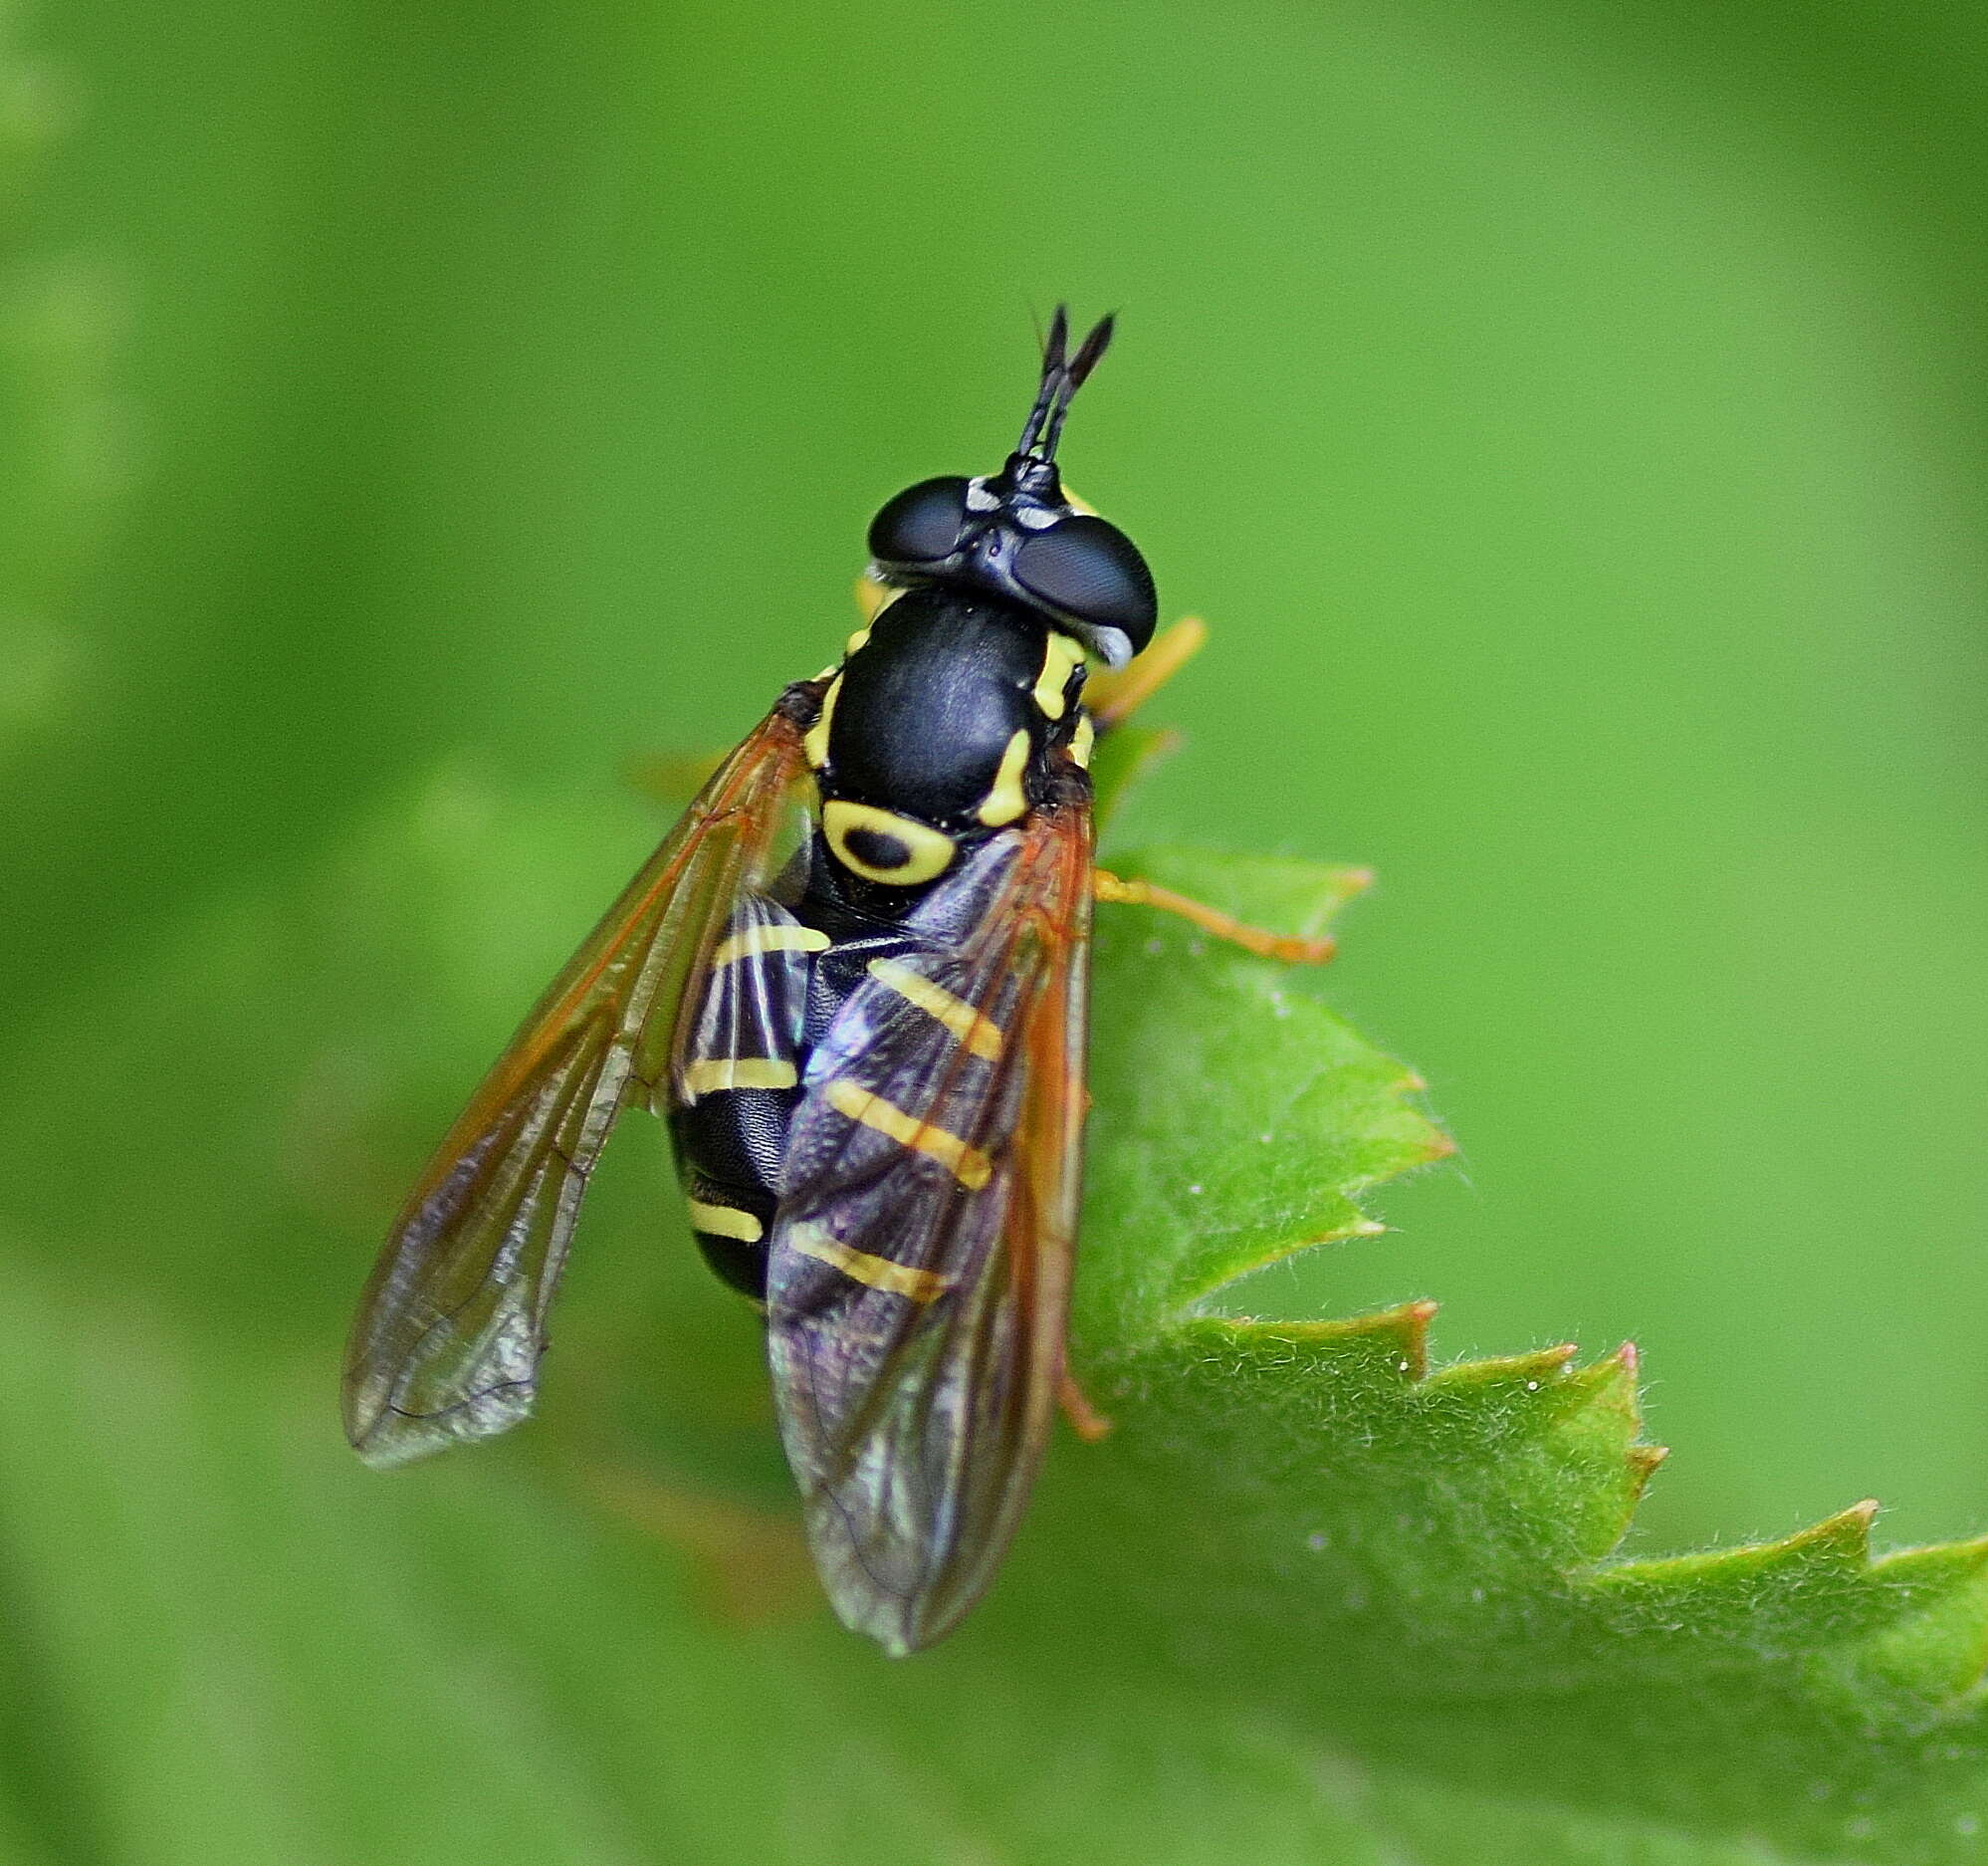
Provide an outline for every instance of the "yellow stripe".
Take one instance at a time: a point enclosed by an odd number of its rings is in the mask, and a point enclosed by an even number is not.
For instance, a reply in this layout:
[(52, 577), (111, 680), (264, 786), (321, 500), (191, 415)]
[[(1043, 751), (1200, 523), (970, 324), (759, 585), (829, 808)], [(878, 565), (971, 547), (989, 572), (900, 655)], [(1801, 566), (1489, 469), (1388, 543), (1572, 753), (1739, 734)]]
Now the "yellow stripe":
[(812, 1226), (797, 1227), (789, 1239), (794, 1249), (803, 1255), (826, 1264), (870, 1287), (898, 1294), (920, 1303), (930, 1302), (950, 1286), (949, 1280), (936, 1274), (899, 1265), (895, 1261), (844, 1246)]
[(1084, 658), (1084, 648), (1072, 638), (1059, 632), (1050, 631), (1046, 644), (1044, 662), (1033, 690), (1035, 704), (1045, 716), (1051, 719), (1059, 718), (1065, 709), (1064, 690), (1071, 672)]
[(682, 1076), (682, 1091), (686, 1099), (692, 1100), (711, 1092), (741, 1089), (780, 1089), (795, 1086), (798, 1079), (794, 1064), (788, 1060), (769, 1058), (725, 1058), (696, 1061), (686, 1066)]
[(1087, 712), (1081, 714), (1073, 734), (1070, 747), (1071, 760), (1081, 769), (1088, 769), (1090, 763), (1095, 737), (1095, 728), (1091, 717)]
[(827, 763), (829, 737), (834, 709), (841, 685), (841, 675), (837, 674), (823, 696), (817, 721), (803, 736), (803, 749), (811, 769), (820, 770)]
[(764, 1228), (760, 1220), (752, 1214), (735, 1208), (693, 1200), (688, 1205), (694, 1230), (710, 1235), (726, 1237), (745, 1243), (757, 1243), (764, 1237)]
[(1004, 750), (994, 784), (978, 812), (979, 819), (990, 826), (997, 826), (1013, 821), (1025, 813), (1027, 804), (1021, 781), (1031, 746), (1027, 729), (1019, 729), (1013, 734)]
[(983, 1188), (991, 1177), (993, 1165), (986, 1154), (953, 1134), (914, 1117), (854, 1081), (831, 1078), (822, 1091), (829, 1104), (850, 1119), (882, 1133), (911, 1149), (943, 1162), (962, 1184), (975, 1191)]
[(888, 957), (871, 961), (867, 969), (872, 976), (942, 1024), (972, 1051), (991, 1060), (998, 1059), (1002, 1047), (1002, 1035), (998, 1026), (974, 1010), (971, 1005), (906, 964)]
[(716, 968), (741, 958), (771, 952), (786, 951), (815, 952), (826, 950), (831, 943), (829, 936), (813, 928), (787, 924), (764, 924), (749, 928), (726, 939), (714, 952), (711, 963)]

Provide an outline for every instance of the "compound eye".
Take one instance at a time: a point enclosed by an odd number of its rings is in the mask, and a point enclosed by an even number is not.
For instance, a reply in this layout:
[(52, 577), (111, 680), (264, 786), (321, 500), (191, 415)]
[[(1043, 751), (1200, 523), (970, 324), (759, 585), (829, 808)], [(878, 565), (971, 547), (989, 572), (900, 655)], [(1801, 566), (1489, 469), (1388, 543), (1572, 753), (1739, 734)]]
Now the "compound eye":
[(936, 564), (952, 556), (958, 549), (966, 521), (968, 480), (960, 477), (941, 477), (921, 482), (896, 495), (878, 512), (869, 529), (868, 542), (872, 557), (881, 564), (922, 565)]
[(1031, 594), (1079, 627), (1087, 625), (1097, 638), (1094, 644), (1111, 665), (1121, 665), (1150, 642), (1157, 618), (1157, 598), (1153, 579), (1139, 551), (1123, 533), (1102, 519), (1078, 514), (1028, 538), (1013, 561), (1014, 579)]

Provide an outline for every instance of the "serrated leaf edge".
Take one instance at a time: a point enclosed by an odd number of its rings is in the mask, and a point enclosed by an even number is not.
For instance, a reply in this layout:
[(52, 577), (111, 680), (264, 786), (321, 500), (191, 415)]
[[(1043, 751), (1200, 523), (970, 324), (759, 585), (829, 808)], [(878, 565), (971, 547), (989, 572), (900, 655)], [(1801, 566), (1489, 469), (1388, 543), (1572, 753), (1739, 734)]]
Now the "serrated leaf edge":
[(1880, 1506), (1869, 1498), (1780, 1537), (1667, 1556), (1621, 1558), (1614, 1554), (1655, 1470), (1667, 1458), (1669, 1448), (1643, 1442), (1639, 1351), (1631, 1341), (1595, 1361), (1579, 1364), (1576, 1344), (1562, 1343), (1521, 1353), (1433, 1364), (1429, 1333), (1439, 1304), (1421, 1299), (1348, 1317), (1286, 1319), (1177, 1314), (1159, 1335), (1206, 1348), (1212, 1334), (1237, 1343), (1337, 1346), (1368, 1340), (1384, 1345), (1404, 1388), (1438, 1394), (1445, 1389), (1518, 1388), (1542, 1407), (1560, 1409), (1540, 1429), (1544, 1439), (1575, 1432), (1599, 1410), (1616, 1409), (1622, 1436), (1620, 1506), (1611, 1510), (1603, 1476), (1587, 1481), (1610, 1527), (1603, 1547), (1560, 1570), (1577, 1593), (1600, 1602), (1670, 1596), (1677, 1611), (1687, 1610), (1691, 1596), (1724, 1586), (1829, 1586), (1854, 1590), (1869, 1620), (1849, 1637), (1853, 1648), (1883, 1639), (1914, 1620), (1959, 1605), (1978, 1649), (1961, 1679), (1942, 1653), (1914, 1655), (1892, 1669), (1891, 1684), (1917, 1685), (1917, 1696), (1950, 1710), (1979, 1690), (1988, 1664), (1988, 1536), (1874, 1553), (1871, 1533)]

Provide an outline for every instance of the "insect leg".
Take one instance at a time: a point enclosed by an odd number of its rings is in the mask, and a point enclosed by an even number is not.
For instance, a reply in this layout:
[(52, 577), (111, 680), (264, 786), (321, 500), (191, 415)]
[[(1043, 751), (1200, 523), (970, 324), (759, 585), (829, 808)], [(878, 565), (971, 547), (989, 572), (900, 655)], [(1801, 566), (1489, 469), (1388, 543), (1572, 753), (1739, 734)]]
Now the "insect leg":
[(1106, 1437), (1113, 1429), (1113, 1421), (1097, 1411), (1078, 1382), (1066, 1369), (1059, 1375), (1057, 1385), (1057, 1401), (1071, 1427), (1085, 1443), (1096, 1443)]
[(1123, 670), (1094, 672), (1087, 683), (1084, 701), (1100, 734), (1124, 722), (1163, 686), (1204, 646), (1208, 633), (1206, 622), (1191, 615), (1174, 622)]
[(1237, 945), (1257, 955), (1289, 963), (1321, 964), (1331, 959), (1337, 947), (1332, 939), (1277, 934), (1242, 923), (1227, 913), (1151, 882), (1137, 879), (1127, 880), (1100, 868), (1093, 872), (1094, 893), (1097, 901), (1138, 905), (1178, 915), (1215, 937)]

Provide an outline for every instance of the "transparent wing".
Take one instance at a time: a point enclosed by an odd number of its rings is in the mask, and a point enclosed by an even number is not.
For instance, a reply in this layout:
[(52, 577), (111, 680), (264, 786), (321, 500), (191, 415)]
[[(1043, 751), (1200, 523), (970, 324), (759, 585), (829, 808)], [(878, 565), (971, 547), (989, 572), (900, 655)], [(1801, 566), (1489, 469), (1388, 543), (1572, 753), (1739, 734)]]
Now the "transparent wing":
[(1046, 1443), (1060, 1371), (1079, 1192), (1091, 861), (1088, 797), (1046, 809), (1030, 826), (986, 844), (910, 921), (942, 944), (904, 960), (876, 963), (809, 1061), (803, 1101), (794, 1118), (769, 1271), (770, 1349), (784, 1445), (803, 1495), (814, 1560), (842, 1620), (903, 1653), (946, 1633), (985, 1590), (1016, 1526)]
[(800, 740), (814, 701), (810, 687), (797, 687), (726, 762), (541, 1000), (429, 1163), (393, 1228), (364, 1292), (347, 1351), (343, 1390), (346, 1436), (369, 1464), (393, 1465), (512, 1426), (531, 1409), (547, 1318), (590, 1170), (613, 1122), (629, 1102), (646, 1103), (667, 1078), (688, 989), (739, 892), (768, 880), (805, 764)]

